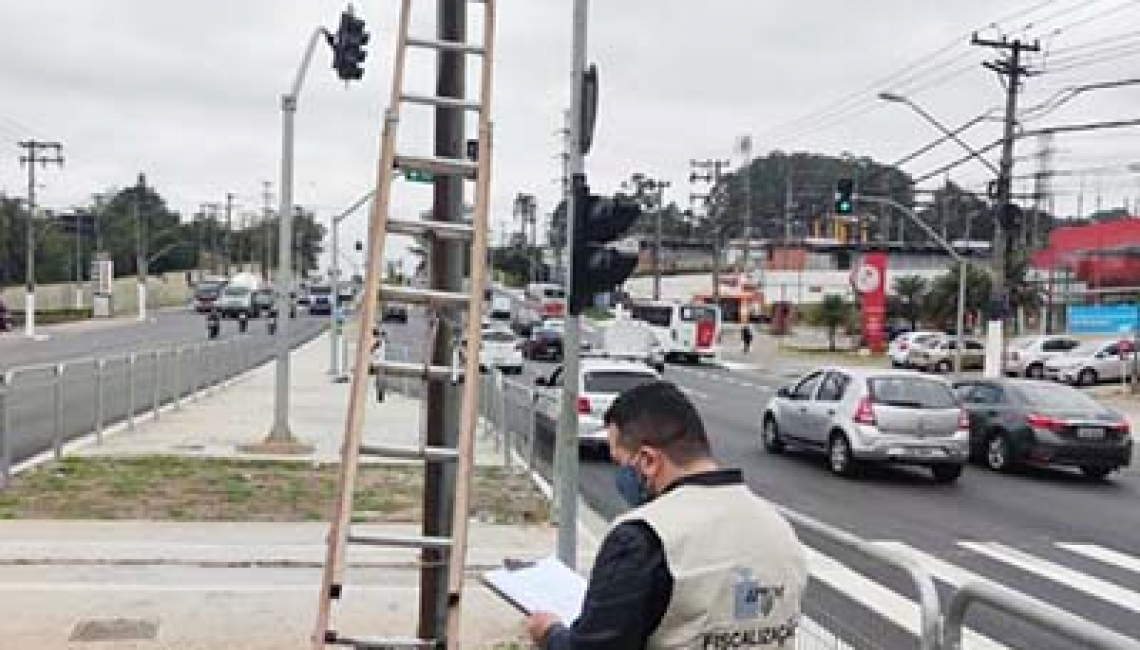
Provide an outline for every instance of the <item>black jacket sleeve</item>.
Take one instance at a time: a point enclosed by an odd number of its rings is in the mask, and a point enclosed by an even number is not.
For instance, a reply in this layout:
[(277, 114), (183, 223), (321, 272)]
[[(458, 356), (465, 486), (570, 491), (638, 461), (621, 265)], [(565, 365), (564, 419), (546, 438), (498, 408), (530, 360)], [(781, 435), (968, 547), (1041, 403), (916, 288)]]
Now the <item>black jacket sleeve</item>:
[(589, 581), (582, 614), (571, 626), (557, 625), (549, 631), (542, 645), (545, 650), (639, 650), (645, 647), (648, 638), (658, 626), (667, 608), (672, 593), (673, 579), (669, 572), (660, 540), (650, 527), (642, 522), (627, 522), (615, 527), (602, 542)]

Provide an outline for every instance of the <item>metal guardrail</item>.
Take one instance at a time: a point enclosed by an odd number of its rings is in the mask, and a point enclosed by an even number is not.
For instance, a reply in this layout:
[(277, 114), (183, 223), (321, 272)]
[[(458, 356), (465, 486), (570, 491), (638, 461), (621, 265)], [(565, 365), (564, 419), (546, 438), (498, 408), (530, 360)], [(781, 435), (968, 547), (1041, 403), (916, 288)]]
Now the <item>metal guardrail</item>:
[(942, 631), (940, 600), (933, 576), (909, 557), (878, 546), (844, 531), (802, 514), (783, 507), (777, 506), (783, 516), (793, 524), (824, 538), (828, 541), (853, 551), (869, 559), (901, 570), (908, 574), (917, 591), (920, 614), (919, 637), (920, 650), (937, 650), (941, 649)]
[(225, 340), (173, 346), (108, 357), (71, 360), (64, 363), (14, 368), (0, 374), (0, 489), (10, 485), (15, 458), (29, 457), (50, 450), (56, 459), (61, 458), (65, 442), (92, 433), (98, 445), (109, 426), (122, 421), (132, 430), (140, 417), (160, 418), (163, 407), (169, 405), (176, 409), (233, 376), (262, 364), (270, 358), (272, 339), (254, 339), (260, 346), (241, 336)]
[(945, 628), (943, 650), (962, 650), (962, 632), (966, 613), (972, 604), (982, 604), (1035, 625), (1057, 635), (1079, 643), (1080, 647), (1092, 650), (1140, 650), (1140, 641), (1126, 637), (1097, 624), (1021, 593), (990, 582), (971, 581), (959, 586), (950, 600), (944, 624)]

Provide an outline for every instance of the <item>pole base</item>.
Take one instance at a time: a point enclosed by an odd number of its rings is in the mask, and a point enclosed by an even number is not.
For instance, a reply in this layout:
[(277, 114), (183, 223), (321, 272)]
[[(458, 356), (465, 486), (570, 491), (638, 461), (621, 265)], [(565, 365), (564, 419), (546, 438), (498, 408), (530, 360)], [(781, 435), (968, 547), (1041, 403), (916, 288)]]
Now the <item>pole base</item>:
[(251, 454), (292, 455), (304, 455), (312, 453), (315, 448), (311, 445), (294, 440), (282, 441), (276, 441), (269, 439), (258, 443), (253, 443), (237, 446), (238, 451)]

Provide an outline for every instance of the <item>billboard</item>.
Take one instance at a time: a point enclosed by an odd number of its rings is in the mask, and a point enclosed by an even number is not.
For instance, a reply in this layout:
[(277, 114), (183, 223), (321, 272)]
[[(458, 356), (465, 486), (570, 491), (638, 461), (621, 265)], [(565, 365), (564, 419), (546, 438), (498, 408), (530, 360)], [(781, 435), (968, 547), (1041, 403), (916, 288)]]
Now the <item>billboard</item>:
[(887, 258), (884, 252), (869, 252), (864, 255), (860, 266), (852, 272), (851, 282), (853, 287), (861, 296), (860, 310), (862, 319), (862, 330), (865, 341), (873, 353), (881, 353), (885, 347), (885, 334), (884, 327), (886, 302), (885, 297), (885, 289)]
[(1083, 306), (1068, 306), (1067, 311), (1068, 330), (1070, 334), (1107, 335), (1131, 333), (1135, 330), (1140, 319), (1140, 311), (1135, 304), (1122, 304), (1118, 305)]

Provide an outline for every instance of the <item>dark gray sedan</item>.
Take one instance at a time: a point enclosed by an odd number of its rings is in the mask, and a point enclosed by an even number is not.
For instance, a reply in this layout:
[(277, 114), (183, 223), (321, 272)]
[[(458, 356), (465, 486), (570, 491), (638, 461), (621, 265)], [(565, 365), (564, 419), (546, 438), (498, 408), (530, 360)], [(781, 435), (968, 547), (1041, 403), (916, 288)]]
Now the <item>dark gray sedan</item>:
[(1090, 478), (1101, 479), (1131, 462), (1132, 441), (1128, 423), (1118, 414), (1100, 404), (1084, 393), (1069, 386), (1040, 381), (1016, 379), (985, 379), (956, 382), (955, 389), (970, 418), (971, 456), (994, 471), (1004, 471), (1017, 464), (1054, 465), (1077, 467)]

